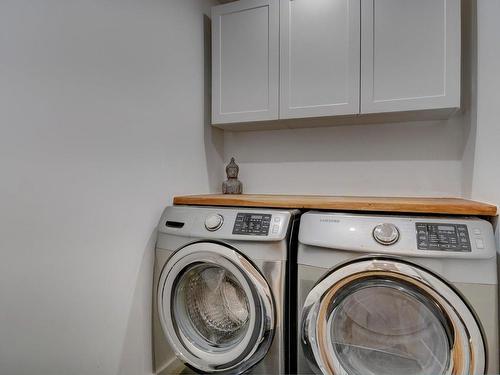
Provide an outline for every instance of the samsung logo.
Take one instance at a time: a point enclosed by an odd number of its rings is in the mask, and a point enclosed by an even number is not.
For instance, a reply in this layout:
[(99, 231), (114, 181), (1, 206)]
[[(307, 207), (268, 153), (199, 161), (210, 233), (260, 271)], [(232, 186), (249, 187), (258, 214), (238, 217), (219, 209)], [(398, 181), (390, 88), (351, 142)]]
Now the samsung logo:
[(340, 223), (340, 220), (339, 219), (329, 218), (320, 218), (320, 222), (323, 223)]

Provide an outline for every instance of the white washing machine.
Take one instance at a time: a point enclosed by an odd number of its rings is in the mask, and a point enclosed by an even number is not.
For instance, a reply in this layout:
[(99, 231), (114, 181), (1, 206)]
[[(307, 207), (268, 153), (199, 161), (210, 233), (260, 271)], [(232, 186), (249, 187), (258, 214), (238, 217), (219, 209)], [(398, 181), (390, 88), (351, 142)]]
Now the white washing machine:
[(282, 374), (288, 371), (287, 354), (290, 349), (287, 333), (290, 328), (289, 309), (284, 309), (290, 297), (287, 286), (289, 273), (288, 250), (293, 240), (298, 221), (297, 211), (258, 209), (242, 209), (174, 206), (165, 210), (159, 224), (154, 273), (153, 336), (155, 374), (226, 373)]
[(311, 212), (302, 215), (299, 234), (298, 261), (298, 296), (300, 317), (297, 363), (299, 373), (358, 375), (386, 375), (495, 374), (499, 373), (498, 316), (498, 298), (495, 242), (491, 223), (477, 218), (385, 216)]

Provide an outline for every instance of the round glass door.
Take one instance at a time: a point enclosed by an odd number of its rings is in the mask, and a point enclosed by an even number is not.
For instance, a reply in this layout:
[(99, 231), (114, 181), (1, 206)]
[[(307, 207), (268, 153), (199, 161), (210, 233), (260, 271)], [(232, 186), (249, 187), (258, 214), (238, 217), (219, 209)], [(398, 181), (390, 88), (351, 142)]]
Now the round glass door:
[(401, 283), (377, 279), (361, 282), (355, 286), (333, 310), (330, 320), (330, 331), (333, 353), (347, 373), (371, 375), (381, 374), (390, 375), (402, 375), (444, 374), (450, 360), (450, 347), (453, 339), (441, 312), (416, 290)]
[(421, 268), (399, 260), (389, 259), (363, 260), (350, 263), (331, 272), (314, 287), (306, 301), (302, 318), (302, 340), (305, 352), (314, 368), (322, 374), (407, 375), (475, 374), (483, 373), (485, 368), (485, 348), (480, 329), (470, 309), (459, 295), (445, 283)]
[(242, 373), (260, 361), (269, 349), (274, 334), (274, 306), (270, 288), (261, 274), (249, 261), (236, 251), (226, 246), (213, 243), (194, 243), (175, 252), (167, 262), (161, 274), (158, 289), (158, 305), (160, 321), (165, 335), (178, 357), (185, 363), (201, 372), (208, 373), (223, 372)]
[(249, 298), (241, 284), (231, 272), (217, 265), (205, 264), (190, 265), (181, 276), (176, 286), (173, 301), (173, 307), (174, 319), (185, 335), (205, 350), (222, 351), (234, 346), (242, 340), (249, 328), (250, 316)]

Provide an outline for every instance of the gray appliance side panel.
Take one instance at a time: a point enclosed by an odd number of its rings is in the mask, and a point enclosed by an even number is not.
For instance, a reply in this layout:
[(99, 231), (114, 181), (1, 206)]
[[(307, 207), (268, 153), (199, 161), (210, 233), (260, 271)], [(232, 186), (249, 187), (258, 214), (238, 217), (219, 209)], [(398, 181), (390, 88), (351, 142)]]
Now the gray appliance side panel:
[[(172, 373), (173, 367), (178, 368), (180, 363), (171, 349), (162, 330), (158, 314), (157, 295), (159, 278), (164, 265), (173, 252), (165, 250), (157, 249), (155, 252), (155, 261), (153, 279), (153, 289), (152, 321), (153, 357), (153, 369), (155, 374), (159, 374), (162, 370), (164, 374)], [(177, 361), (177, 365), (173, 363)]]
[(464, 295), (469, 305), (473, 306), (473, 308), (483, 328), (483, 333), (486, 337), (487, 345), (488, 359), (487, 374), (500, 374), (500, 369), (499, 362), (500, 350), (498, 324), (498, 289), (496, 285), (465, 284), (461, 283), (454, 283), (455, 287)]
[(328, 269), (304, 265), (299, 265), (297, 271), (298, 282), (297, 287), (297, 302), (298, 300), (297, 309), (298, 309), (297, 314), (298, 319), (297, 330), (297, 370), (298, 374), (314, 374), (314, 372), (309, 365), (307, 360), (304, 355), (302, 347), (301, 331), (302, 321), (302, 308), (309, 293), (317, 282), (325, 273)]
[(284, 309), (288, 307), (285, 305), (286, 275), (287, 266), (286, 261), (254, 261), (254, 262), (265, 278), (271, 288), (275, 302), (276, 322), (275, 335), (270, 348), (267, 354), (250, 372), (250, 374), (285, 374), (285, 350), (286, 346), (285, 339), (285, 316)]

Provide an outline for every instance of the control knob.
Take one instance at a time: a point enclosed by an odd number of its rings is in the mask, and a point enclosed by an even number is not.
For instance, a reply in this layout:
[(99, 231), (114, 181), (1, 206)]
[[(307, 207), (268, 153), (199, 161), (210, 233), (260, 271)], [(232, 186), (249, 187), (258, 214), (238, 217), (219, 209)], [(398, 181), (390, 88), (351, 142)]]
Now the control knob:
[(221, 215), (217, 214), (210, 214), (205, 220), (205, 226), (207, 230), (211, 231), (215, 231), (219, 229), (222, 225), (224, 221), (223, 217)]
[(384, 223), (376, 226), (373, 231), (373, 236), (376, 241), (382, 245), (391, 245), (395, 243), (399, 240), (399, 231), (397, 227), (393, 224), (388, 223)]

